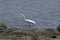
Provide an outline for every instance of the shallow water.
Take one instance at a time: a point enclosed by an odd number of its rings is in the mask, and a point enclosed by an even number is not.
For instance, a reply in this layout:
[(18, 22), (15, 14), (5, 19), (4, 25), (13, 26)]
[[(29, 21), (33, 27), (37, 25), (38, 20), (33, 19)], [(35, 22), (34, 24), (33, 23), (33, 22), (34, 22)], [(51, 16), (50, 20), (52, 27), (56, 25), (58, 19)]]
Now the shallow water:
[(25, 27), (24, 24), (25, 24), (23, 19), (24, 18), (19, 15), (22, 13), (26, 16), (26, 18), (34, 20), (37, 24), (36, 23), (37, 28), (43, 28), (52, 27), (56, 27), (58, 23), (59, 25), (60, 23), (60, 0), (0, 0), (0, 21), (2, 21), (7, 22), (9, 27), (17, 27), (15, 26), (19, 27), (23, 27), (21, 28)]

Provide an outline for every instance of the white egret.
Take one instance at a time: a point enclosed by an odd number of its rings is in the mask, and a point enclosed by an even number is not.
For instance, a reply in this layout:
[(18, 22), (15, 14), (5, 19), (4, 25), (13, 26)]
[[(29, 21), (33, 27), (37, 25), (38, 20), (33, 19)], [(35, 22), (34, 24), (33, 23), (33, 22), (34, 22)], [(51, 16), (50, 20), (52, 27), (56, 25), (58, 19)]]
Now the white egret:
[(37, 23), (34, 21), (26, 18), (24, 14), (19, 14), (22, 15), (26, 23), (27, 22), (29, 25), (28, 25), (30, 29), (32, 25), (33, 26)]

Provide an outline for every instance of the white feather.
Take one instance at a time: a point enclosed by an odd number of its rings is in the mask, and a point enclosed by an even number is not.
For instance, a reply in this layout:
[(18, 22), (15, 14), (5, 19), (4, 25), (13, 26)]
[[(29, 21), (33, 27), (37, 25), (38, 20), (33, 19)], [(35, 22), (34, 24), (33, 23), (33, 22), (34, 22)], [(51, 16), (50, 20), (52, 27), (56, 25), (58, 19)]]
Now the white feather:
[(29, 27), (31, 27), (31, 24), (35, 25), (37, 23), (35, 21), (28, 19), (26, 19), (24, 14), (19, 14), (23, 16), (25, 21), (29, 23)]
[(35, 24), (36, 24), (36, 22), (32, 20), (26, 19), (25, 20), (25, 21)]

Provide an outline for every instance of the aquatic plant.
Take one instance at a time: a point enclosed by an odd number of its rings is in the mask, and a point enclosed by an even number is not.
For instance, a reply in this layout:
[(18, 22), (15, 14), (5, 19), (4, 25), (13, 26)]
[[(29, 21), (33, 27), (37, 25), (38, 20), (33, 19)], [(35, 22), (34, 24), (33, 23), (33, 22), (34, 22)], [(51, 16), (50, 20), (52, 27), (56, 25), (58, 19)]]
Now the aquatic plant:
[(60, 32), (60, 24), (57, 26), (57, 30)]
[(7, 28), (7, 24), (4, 22), (0, 22), (0, 28)]

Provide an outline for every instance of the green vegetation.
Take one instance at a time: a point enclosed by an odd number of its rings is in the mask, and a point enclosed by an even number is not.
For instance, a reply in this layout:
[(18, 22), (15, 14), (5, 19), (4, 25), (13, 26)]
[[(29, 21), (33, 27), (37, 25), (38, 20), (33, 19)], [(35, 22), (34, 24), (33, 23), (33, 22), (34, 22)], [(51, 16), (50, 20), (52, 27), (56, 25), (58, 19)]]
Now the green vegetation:
[(60, 24), (57, 26), (57, 30), (60, 32)]
[(0, 28), (7, 28), (7, 24), (4, 22), (0, 22)]

